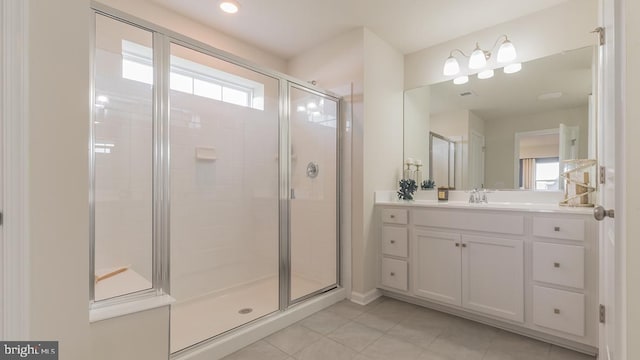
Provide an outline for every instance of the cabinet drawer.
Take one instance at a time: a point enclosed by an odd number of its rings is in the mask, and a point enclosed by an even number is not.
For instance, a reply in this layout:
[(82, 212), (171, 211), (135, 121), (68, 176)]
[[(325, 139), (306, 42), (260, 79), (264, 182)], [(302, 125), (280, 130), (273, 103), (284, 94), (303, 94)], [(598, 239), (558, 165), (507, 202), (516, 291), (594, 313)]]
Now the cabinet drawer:
[(408, 291), (408, 280), (407, 273), (408, 269), (408, 265), (407, 261), (385, 258), (383, 257), (381, 267), (381, 284), (385, 286), (397, 289), (404, 291)]
[(533, 235), (539, 237), (551, 238), (584, 241), (585, 222), (581, 219), (570, 219), (535, 217), (533, 220)]
[(408, 243), (407, 228), (405, 227), (383, 226), (382, 243), (382, 253), (388, 255), (402, 257), (408, 257)]
[(585, 251), (583, 246), (564, 245), (547, 243), (535, 242), (533, 245), (533, 277), (535, 281), (539, 281), (582, 289), (584, 286), (584, 255)]
[(406, 209), (402, 209), (382, 208), (382, 220), (384, 223), (403, 224), (408, 224), (408, 212)]
[(534, 286), (533, 303), (533, 321), (536, 325), (579, 336), (584, 336), (585, 314), (585, 298), (584, 294), (577, 293), (538, 286)]

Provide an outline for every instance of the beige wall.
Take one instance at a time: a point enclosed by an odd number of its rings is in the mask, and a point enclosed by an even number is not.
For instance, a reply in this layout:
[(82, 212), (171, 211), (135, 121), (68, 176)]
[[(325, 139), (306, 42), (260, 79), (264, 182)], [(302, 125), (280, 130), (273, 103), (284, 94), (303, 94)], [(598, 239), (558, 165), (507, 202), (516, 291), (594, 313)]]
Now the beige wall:
[[(353, 285), (354, 291), (364, 294), (376, 288), (376, 252), (374, 211), (374, 191), (396, 189), (401, 176), (403, 149), (403, 86), (404, 66), (403, 55), (369, 30), (364, 31), (364, 98), (363, 151), (363, 181), (362, 185), (363, 197), (363, 241), (358, 243), (354, 240), (354, 262), (357, 254), (364, 256), (363, 267), (359, 269), (354, 268)], [(354, 190), (360, 185), (354, 182)], [(360, 150), (354, 147), (354, 152)]]
[(369, 30), (361, 28), (342, 35), (290, 60), (288, 68), (289, 74), (302, 79), (315, 80), (319, 86), (333, 91), (342, 96), (349, 95), (351, 84), (354, 90), (353, 96), (346, 96), (347, 106), (351, 106), (351, 113), (347, 115), (350, 123), (351, 137), (350, 149), (345, 152), (346, 160), (352, 164), (350, 174), (346, 174), (345, 181), (351, 185), (351, 265), (353, 291), (361, 295), (376, 288), (376, 247), (372, 221), (374, 214), (373, 191), (397, 188), (402, 160), (402, 122), (403, 56)]
[(28, 190), (29, 194), (30, 268), (31, 283), (30, 338), (59, 340), (61, 358), (79, 360), (91, 358), (88, 304), (89, 285), (88, 248), (89, 220), (88, 183), (89, 79), (89, 0), (54, 2), (43, 0), (35, 0), (29, 2), (29, 92), (28, 139), (29, 179)]
[(485, 178), (487, 188), (514, 188), (515, 138), (515, 132), (531, 131), (558, 128), (560, 122), (570, 126), (580, 125), (580, 137), (579, 151), (580, 157), (585, 157), (587, 153), (588, 111), (587, 107), (574, 108), (541, 113), (512, 119), (485, 119)]
[(558, 53), (565, 50), (575, 49), (593, 44), (593, 35), (588, 33), (597, 26), (597, 0), (571, 0), (556, 7), (551, 8), (508, 22), (504, 23), (410, 54), (405, 57), (405, 89), (412, 89), (420, 86), (432, 84), (444, 81), (448, 79), (442, 75), (442, 67), (451, 50), (456, 48), (463, 49), (468, 55), (477, 41), (484, 49), (492, 46), (499, 35), (506, 33), (516, 46), (519, 61), (524, 62)]
[(625, 186), (626, 204), (625, 208), (627, 272), (626, 276), (627, 296), (627, 360), (640, 359), (640, 333), (640, 308), (636, 305), (640, 304), (640, 260), (638, 256), (640, 252), (640, 207), (640, 193), (637, 188), (638, 180), (640, 176), (640, 168), (637, 156), (640, 152), (640, 143), (638, 139), (640, 135), (640, 104), (637, 100), (640, 96), (640, 70), (637, 66), (640, 62), (640, 13), (640, 2), (633, 0), (625, 0), (626, 7), (622, 12), (625, 24), (626, 60), (625, 101), (625, 159), (624, 165), (625, 173)]

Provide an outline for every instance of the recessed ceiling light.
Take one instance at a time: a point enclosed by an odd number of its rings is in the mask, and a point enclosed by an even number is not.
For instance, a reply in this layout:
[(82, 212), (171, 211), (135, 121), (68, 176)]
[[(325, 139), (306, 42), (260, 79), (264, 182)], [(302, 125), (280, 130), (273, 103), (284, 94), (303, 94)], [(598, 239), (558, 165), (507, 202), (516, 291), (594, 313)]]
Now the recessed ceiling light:
[(240, 6), (238, 2), (234, 0), (224, 0), (222, 1), (221, 1), (219, 6), (221, 10), (225, 12), (230, 14), (234, 14), (238, 12)]
[(548, 92), (550, 93), (545, 93), (538, 96), (538, 100), (547, 100), (560, 98), (563, 94), (562, 92)]

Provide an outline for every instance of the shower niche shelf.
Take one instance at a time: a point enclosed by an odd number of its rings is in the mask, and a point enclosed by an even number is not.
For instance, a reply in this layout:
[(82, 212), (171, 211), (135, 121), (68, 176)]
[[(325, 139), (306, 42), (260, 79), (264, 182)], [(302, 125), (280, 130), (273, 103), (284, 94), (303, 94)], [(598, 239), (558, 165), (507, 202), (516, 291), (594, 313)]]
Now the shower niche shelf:
[(217, 160), (216, 152), (215, 148), (211, 147), (196, 147), (195, 150), (195, 156), (197, 160), (206, 161), (213, 161)]

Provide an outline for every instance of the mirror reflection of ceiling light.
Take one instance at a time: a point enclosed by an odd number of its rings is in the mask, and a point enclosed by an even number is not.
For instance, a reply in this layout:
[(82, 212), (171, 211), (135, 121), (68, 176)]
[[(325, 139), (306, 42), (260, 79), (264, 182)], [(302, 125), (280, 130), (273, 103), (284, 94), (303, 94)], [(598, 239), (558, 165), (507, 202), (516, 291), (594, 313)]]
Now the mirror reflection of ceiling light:
[(306, 107), (303, 105), (298, 105), (297, 107), (297, 111), (300, 112), (304, 112), (306, 111)]
[(490, 69), (486, 70), (485, 70), (478, 73), (478, 79), (488, 79), (494, 76), (494, 70)]
[[(493, 69), (484, 70), (492, 56), (492, 51), (500, 44), (497, 52), (496, 59), (494, 63), (499, 64), (507, 64), (513, 61), (517, 58), (517, 53), (515, 47), (506, 35), (501, 35), (496, 40), (493, 46), (488, 50), (482, 49), (477, 42), (475, 48), (470, 55), (466, 55), (461, 49), (455, 49), (451, 51), (449, 56), (444, 63), (443, 72), (444, 76), (469, 75), (473, 75), (477, 70), (479, 79), (486, 79), (493, 76)], [(460, 65), (454, 54), (457, 53), (468, 59), (467, 68), (472, 71), (468, 74), (461, 74)], [(518, 70), (508, 72), (505, 66), (505, 73), (509, 74), (518, 71)], [(456, 80), (460, 78), (459, 76), (454, 79), (454, 83), (459, 84)], [(508, 66), (515, 65), (510, 63)], [(511, 70), (517, 69), (512, 67)]]
[(507, 74), (510, 74), (518, 72), (522, 69), (522, 64), (520, 63), (512, 63), (514, 64), (510, 64), (504, 67), (503, 71)]
[(103, 104), (105, 104), (109, 103), (109, 98), (107, 96), (103, 95), (98, 95), (96, 98), (96, 102)]
[(220, 9), (226, 13), (233, 14), (237, 13), (239, 10), (240, 5), (237, 1), (233, 0), (222, 0), (219, 5)]
[(459, 85), (465, 84), (468, 83), (469, 79), (468, 76), (459, 76), (453, 80), (454, 84)]
[(317, 104), (314, 102), (310, 102), (307, 104), (307, 108), (310, 109), (315, 109), (317, 108)]
[(548, 100), (560, 98), (563, 94), (562, 92), (551, 92), (547, 93), (541, 94), (538, 96), (538, 100), (545, 101), (543, 100)]

